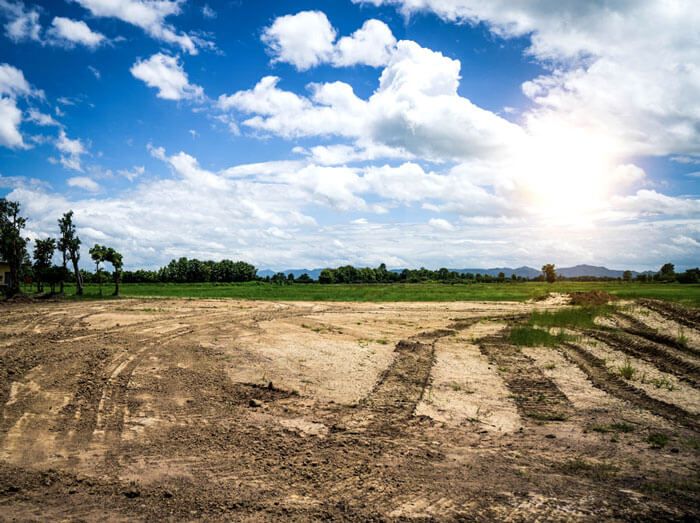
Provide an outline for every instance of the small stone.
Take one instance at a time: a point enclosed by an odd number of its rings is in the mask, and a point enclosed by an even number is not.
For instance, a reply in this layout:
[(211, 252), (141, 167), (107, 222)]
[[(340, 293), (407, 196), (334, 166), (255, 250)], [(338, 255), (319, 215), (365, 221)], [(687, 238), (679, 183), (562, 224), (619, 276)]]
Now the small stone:
[(259, 408), (263, 406), (262, 402), (256, 399), (251, 399), (249, 402), (249, 406), (253, 408)]
[(552, 434), (549, 434), (545, 435), (545, 438), (551, 439), (555, 439), (556, 437), (556, 435)]

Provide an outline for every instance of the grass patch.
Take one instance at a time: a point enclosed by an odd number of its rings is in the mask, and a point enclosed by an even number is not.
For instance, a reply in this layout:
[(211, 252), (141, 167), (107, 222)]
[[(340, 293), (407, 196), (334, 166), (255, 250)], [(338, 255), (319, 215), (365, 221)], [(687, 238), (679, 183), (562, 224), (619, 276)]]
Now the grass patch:
[(592, 431), (603, 433), (629, 433), (634, 431), (634, 427), (628, 424), (624, 423), (615, 423), (608, 425), (596, 425), (592, 427)]
[(569, 418), (567, 415), (559, 412), (532, 412), (528, 414), (528, 417), (541, 421), (565, 421)]
[[(650, 298), (680, 302), (692, 306), (700, 306), (700, 284), (679, 284), (623, 282), (558, 282), (551, 284), (541, 282), (450, 284), (429, 283), (413, 284), (302, 284), (280, 285), (264, 282), (226, 283), (164, 283), (140, 284), (120, 283), (120, 295), (127, 297), (228, 298), (260, 300), (322, 301), (391, 302), (426, 301), (516, 301), (521, 302), (553, 292), (559, 293), (582, 292), (598, 289), (614, 294), (623, 299)], [(63, 296), (67, 299), (115, 299), (111, 295), (113, 285), (105, 284), (103, 298), (98, 297), (98, 284), (86, 284), (84, 297), (75, 297), (75, 284), (67, 284)], [(22, 292), (33, 295), (34, 289), (29, 286), (22, 286)]]
[(603, 306), (579, 307), (567, 308), (555, 311), (534, 311), (531, 315), (529, 321), (530, 325), (550, 328), (554, 327), (563, 328), (595, 328), (594, 319), (599, 316), (609, 316), (617, 310), (616, 306), (608, 305)]
[(617, 466), (607, 463), (593, 463), (581, 457), (579, 457), (566, 461), (561, 467), (564, 472), (577, 475), (582, 474), (599, 480), (606, 479), (615, 474), (617, 470)]
[(656, 388), (664, 388), (669, 391), (673, 391), (677, 389), (669, 379), (665, 377), (659, 378), (654, 378), (647, 381), (652, 384)]
[(667, 435), (659, 433), (654, 433), (656, 434), (651, 434), (646, 438), (646, 442), (650, 444), (651, 447), (655, 449), (659, 449), (663, 448), (667, 445), (669, 441), (669, 437)]
[(637, 371), (631, 364), (630, 360), (628, 358), (623, 366), (618, 367), (617, 371), (622, 377), (628, 380), (631, 380)]
[(566, 341), (574, 341), (575, 337), (561, 333), (554, 335), (547, 331), (529, 326), (515, 327), (511, 329), (509, 336), (510, 342), (518, 346), (540, 346), (555, 347)]

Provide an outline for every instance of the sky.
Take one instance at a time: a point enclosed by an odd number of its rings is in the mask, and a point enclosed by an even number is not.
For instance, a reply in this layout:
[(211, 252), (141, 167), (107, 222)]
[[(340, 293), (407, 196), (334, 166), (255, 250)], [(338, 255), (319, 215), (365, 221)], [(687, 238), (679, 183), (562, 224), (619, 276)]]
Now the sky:
[(100, 242), (123, 252), (126, 269), (161, 267), (177, 257), (244, 260), (261, 269), (313, 268), (339, 265), (440, 268), (593, 264), (619, 269), (654, 270), (669, 261), (679, 270), (700, 265), (700, 10), (694, 0), (338, 0), (327, 1), (57, 0), (42, 2), (0, 0), (0, 195), (21, 204), (30, 240), (58, 235), (57, 218), (73, 209), (86, 263), (88, 247)]

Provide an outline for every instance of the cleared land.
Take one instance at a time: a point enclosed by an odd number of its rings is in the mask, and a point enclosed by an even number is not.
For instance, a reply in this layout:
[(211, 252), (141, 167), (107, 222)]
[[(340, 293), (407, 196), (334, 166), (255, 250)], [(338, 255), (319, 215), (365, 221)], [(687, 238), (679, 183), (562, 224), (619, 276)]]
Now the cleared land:
[[(139, 299), (6, 303), (0, 306), (5, 318), (0, 330), (0, 518), (15, 519), (149, 520), (158, 519), (367, 519), (418, 518), (503, 520), (562, 519), (698, 519), (700, 402), (700, 314), (668, 303), (645, 300), (623, 303), (598, 317), (557, 312), (568, 308), (562, 295), (541, 301), (418, 303), (283, 302), (200, 299)], [(525, 332), (549, 328), (555, 347), (517, 345)]]

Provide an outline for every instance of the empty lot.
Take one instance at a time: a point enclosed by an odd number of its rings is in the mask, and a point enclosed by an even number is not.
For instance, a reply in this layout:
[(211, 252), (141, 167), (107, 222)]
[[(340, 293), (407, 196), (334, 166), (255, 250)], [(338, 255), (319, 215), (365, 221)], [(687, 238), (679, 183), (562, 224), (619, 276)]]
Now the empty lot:
[[(114, 301), (5, 303), (0, 337), (0, 518), (21, 520), (74, 518), (87, 520), (180, 519), (371, 519), (414, 518), (533, 519), (668, 518), (699, 517), (698, 431), (700, 427), (700, 334), (697, 314), (655, 301), (629, 302), (594, 328), (571, 333), (574, 340), (557, 347), (516, 347), (509, 342), (508, 329), (525, 321), (532, 310), (555, 310), (568, 306), (563, 295), (539, 302), (363, 303), (276, 302), (192, 299), (130, 299)], [(627, 380), (622, 368), (634, 369)]]

